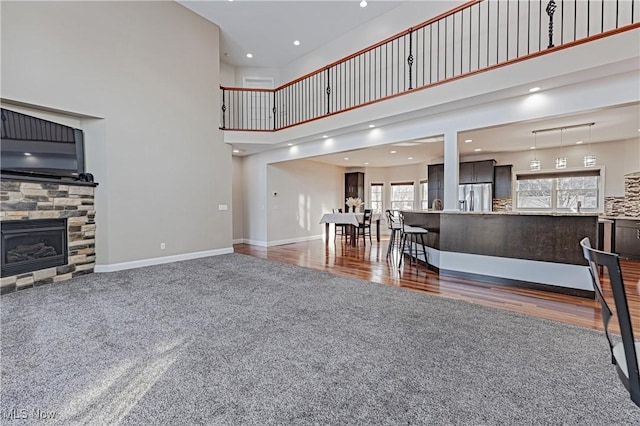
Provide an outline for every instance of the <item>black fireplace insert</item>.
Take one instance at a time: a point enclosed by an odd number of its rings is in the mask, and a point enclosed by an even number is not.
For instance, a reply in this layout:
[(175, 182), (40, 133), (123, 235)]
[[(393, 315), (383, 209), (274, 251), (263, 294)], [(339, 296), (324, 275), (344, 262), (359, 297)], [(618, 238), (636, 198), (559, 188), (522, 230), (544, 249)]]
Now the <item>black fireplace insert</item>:
[(67, 264), (68, 260), (67, 237), (67, 219), (38, 219), (34, 220), (6, 221), (1, 222), (1, 241), (2, 245), (1, 252), (1, 276), (6, 277)]

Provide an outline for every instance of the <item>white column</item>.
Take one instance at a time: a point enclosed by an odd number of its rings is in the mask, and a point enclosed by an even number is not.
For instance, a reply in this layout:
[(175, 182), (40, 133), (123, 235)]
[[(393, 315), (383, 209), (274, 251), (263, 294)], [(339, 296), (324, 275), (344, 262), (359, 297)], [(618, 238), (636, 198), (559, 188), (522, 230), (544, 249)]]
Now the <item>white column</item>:
[(459, 162), (457, 138), (457, 132), (449, 130), (444, 135), (444, 192), (443, 209), (446, 211), (455, 211), (458, 207), (458, 194), (459, 172)]

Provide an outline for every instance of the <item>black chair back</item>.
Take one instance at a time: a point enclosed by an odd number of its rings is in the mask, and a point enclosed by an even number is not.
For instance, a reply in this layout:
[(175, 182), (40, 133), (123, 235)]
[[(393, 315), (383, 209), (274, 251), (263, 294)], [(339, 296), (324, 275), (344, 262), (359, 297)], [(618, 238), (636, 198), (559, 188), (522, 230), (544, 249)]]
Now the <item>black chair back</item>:
[[(602, 307), (602, 317), (605, 331), (612, 357), (612, 363), (616, 365), (616, 370), (623, 384), (630, 394), (631, 400), (640, 407), (640, 366), (638, 362), (638, 352), (640, 348), (640, 342), (635, 341), (624, 284), (621, 272), (618, 255), (593, 249), (588, 238), (584, 238), (580, 243), (582, 247), (584, 256), (589, 264), (589, 269), (596, 296)], [(599, 266), (606, 268), (612, 290), (622, 341), (614, 344), (609, 331), (609, 323), (612, 316), (612, 311), (609, 307), (604, 297), (599, 276)]]
[(365, 209), (364, 212), (363, 223), (366, 225), (368, 223), (370, 224), (372, 216), (372, 210), (370, 209)]

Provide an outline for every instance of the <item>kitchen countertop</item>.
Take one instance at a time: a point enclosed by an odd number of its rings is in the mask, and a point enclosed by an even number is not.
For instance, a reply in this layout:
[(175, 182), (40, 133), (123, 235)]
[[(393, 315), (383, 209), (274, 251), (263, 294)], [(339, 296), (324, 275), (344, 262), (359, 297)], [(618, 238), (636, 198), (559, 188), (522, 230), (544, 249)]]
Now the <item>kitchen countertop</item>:
[(615, 219), (622, 220), (640, 220), (640, 217), (626, 216), (601, 216), (602, 219), (617, 220)]
[(578, 216), (583, 217), (594, 216), (598, 216), (598, 213), (587, 213), (565, 212), (537, 212), (515, 211), (501, 211), (479, 212), (463, 212), (455, 210), (451, 211), (440, 210), (436, 211), (432, 210), (419, 210), (415, 213), (443, 214), (475, 215), (524, 215), (533, 216), (531, 215), (540, 216)]

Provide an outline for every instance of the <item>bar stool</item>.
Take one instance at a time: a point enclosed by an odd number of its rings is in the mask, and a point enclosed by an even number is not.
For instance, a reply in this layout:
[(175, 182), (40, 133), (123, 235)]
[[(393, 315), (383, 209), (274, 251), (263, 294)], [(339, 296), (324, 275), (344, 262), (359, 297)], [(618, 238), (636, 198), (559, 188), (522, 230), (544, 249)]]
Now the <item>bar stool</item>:
[[(410, 226), (405, 223), (404, 213), (401, 211), (399, 212), (401, 227), (401, 241), (400, 245), (401, 249), (401, 254), (398, 268), (402, 267), (402, 261), (405, 249), (406, 242), (408, 237), (410, 243), (409, 248), (410, 264), (413, 264), (412, 259), (415, 258), (416, 267), (418, 264), (418, 249), (417, 245), (419, 236), (425, 263), (429, 266), (426, 250), (426, 246), (424, 240), (424, 236), (428, 233), (427, 229), (419, 227)], [(412, 255), (415, 247), (415, 257)]]
[(402, 238), (398, 238), (398, 235), (401, 235), (402, 227), (399, 218), (390, 210), (386, 210), (386, 214), (388, 227), (390, 231), (390, 238), (388, 246), (387, 255), (388, 259), (391, 255), (394, 247), (399, 246), (401, 239)]

